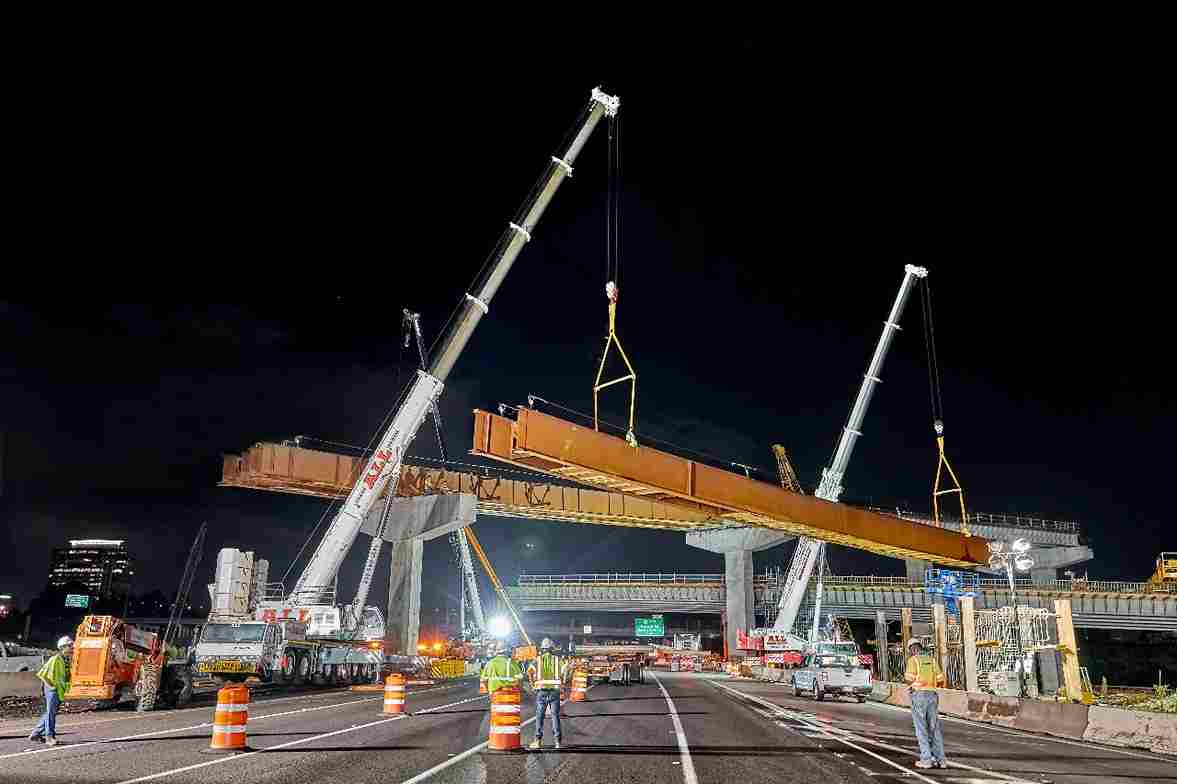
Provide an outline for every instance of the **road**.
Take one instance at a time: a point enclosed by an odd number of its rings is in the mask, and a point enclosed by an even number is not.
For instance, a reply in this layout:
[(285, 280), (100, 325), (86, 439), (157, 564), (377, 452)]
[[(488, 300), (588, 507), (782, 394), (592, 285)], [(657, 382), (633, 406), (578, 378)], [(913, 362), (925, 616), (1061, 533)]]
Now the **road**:
[[(487, 701), (470, 679), (410, 689), (407, 700), (411, 716), (390, 719), (381, 715), (382, 695), (335, 690), (259, 696), (249, 708), (249, 754), (209, 755), (211, 706), (143, 714), (111, 712), (61, 717), (58, 747), (50, 748), (25, 741), (31, 721), (0, 721), (0, 782), (29, 784), (166, 782), (170, 784), (263, 784), (391, 782), (573, 782), (577, 784), (646, 782), (746, 784), (797, 782), (872, 784), (892, 779), (951, 784), (1030, 782), (1057, 784), (1177, 782), (1177, 759), (1160, 755), (1050, 738), (946, 718), (946, 746), (952, 769), (923, 772), (913, 769), (915, 743), (908, 712), (888, 706), (792, 697), (787, 687), (706, 674), (647, 672), (646, 684), (628, 686), (602, 684), (590, 689), (586, 702), (565, 705), (564, 750), (500, 755), (482, 750), (487, 736)], [(524, 743), (533, 738), (534, 708), (523, 705)]]

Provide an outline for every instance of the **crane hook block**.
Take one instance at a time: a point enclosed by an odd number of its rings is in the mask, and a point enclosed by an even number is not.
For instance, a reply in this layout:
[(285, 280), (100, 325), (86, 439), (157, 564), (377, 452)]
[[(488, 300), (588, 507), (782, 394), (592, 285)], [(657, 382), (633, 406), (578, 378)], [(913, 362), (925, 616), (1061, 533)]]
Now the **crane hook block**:
[(606, 285), (605, 289), (607, 298), (614, 303), (618, 302), (619, 290), (614, 281), (609, 281)]

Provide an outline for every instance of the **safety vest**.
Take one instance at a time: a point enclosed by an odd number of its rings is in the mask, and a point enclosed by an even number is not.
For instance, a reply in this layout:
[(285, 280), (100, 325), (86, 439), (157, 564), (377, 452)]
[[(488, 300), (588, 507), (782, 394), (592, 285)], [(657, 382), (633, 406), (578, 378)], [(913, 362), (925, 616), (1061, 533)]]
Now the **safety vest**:
[(480, 678), (487, 683), (488, 693), (492, 693), (500, 688), (518, 683), (523, 677), (522, 670), (516, 662), (502, 655), (497, 655), (488, 662), (482, 670)]
[(543, 654), (535, 660), (535, 675), (534, 686), (538, 689), (559, 689), (561, 685), (561, 679), (562, 671), (560, 657), (550, 654)]
[(69, 688), (69, 664), (61, 654), (55, 654), (41, 667), (36, 676), (47, 685), (56, 690), (59, 699), (63, 700)]
[(940, 667), (933, 657), (926, 655), (908, 657), (906, 674), (916, 676), (911, 686), (918, 690), (922, 689), (927, 690), (935, 689), (941, 674)]

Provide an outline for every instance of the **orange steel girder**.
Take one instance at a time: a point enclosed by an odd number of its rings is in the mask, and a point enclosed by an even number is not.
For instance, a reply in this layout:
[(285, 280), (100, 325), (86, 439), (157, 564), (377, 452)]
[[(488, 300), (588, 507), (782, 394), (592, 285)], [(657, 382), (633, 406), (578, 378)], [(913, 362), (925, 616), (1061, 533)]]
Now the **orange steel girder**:
[(609, 490), (690, 509), (711, 518), (802, 535), (894, 557), (922, 559), (967, 569), (988, 562), (987, 540), (886, 516), (801, 494), (647, 447), (632, 448), (625, 440), (527, 408), (519, 408), (516, 420), (475, 409), (473, 454)]
[[(487, 477), (472, 472), (447, 470), (406, 464), (395, 491), (401, 497), (448, 493), (468, 493), (476, 496), (477, 515), (686, 531), (714, 527), (723, 523), (683, 507), (600, 490), (499, 477)], [(220, 486), (271, 491), (334, 499), (346, 496), (364, 464), (361, 458), (282, 444), (261, 442), (239, 455), (225, 455)]]

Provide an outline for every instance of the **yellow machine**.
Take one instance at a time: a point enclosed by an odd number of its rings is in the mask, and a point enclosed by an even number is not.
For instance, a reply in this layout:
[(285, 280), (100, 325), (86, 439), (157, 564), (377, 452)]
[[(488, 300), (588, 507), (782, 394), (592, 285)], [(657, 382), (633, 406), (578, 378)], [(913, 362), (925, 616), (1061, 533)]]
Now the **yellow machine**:
[(77, 629), (71, 664), (71, 681), (66, 700), (90, 699), (98, 701), (100, 705), (112, 706), (120, 702), (136, 702), (139, 710), (151, 710), (159, 702), (170, 705), (183, 705), (192, 697), (191, 677), (185, 664), (169, 665), (160, 635), (153, 632), (145, 632), (115, 617), (91, 615), (85, 616)]
[(1158, 557), (1156, 563), (1156, 571), (1150, 578), (1148, 582), (1155, 585), (1169, 587), (1177, 587), (1177, 552), (1161, 552)]

